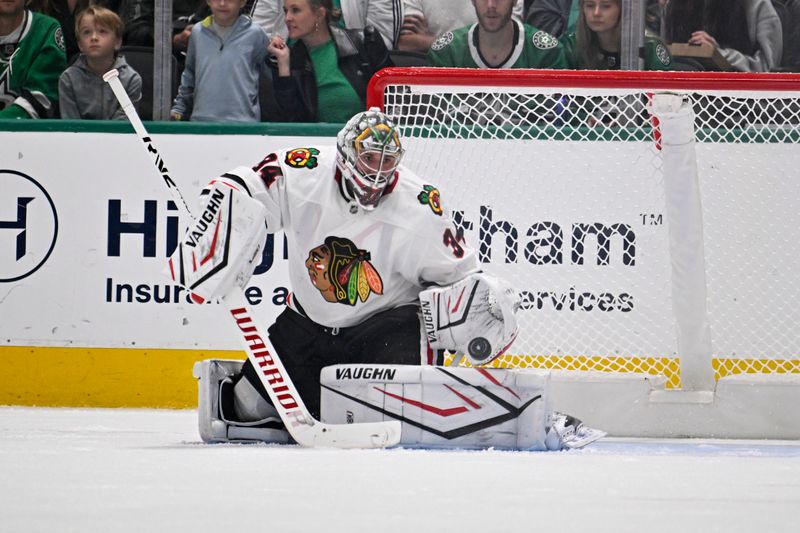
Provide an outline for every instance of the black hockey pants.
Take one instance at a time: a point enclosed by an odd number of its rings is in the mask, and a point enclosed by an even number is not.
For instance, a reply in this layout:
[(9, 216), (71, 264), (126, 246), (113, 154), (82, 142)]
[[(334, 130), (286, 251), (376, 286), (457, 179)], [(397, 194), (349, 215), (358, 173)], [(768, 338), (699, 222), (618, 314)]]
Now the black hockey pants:
[[(288, 308), (281, 313), (268, 331), (273, 345), (304, 402), (313, 416), (318, 419), (320, 415), (320, 372), (323, 367), (336, 364), (356, 363), (367, 364), (420, 364), (420, 346), (421, 334), (417, 305), (409, 305), (379, 313), (357, 326), (337, 329), (324, 327)], [(243, 366), (243, 374), (263, 397), (268, 399), (268, 395), (249, 360)]]

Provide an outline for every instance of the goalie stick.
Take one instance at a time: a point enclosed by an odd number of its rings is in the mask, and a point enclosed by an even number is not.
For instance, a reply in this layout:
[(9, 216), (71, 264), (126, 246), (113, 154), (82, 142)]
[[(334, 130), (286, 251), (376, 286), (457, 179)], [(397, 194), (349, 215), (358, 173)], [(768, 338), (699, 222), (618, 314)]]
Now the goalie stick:
[[(305, 447), (368, 448), (379, 448), (398, 445), (401, 435), (401, 423), (395, 420), (382, 422), (351, 424), (325, 424), (313, 418), (310, 414), (268, 337), (266, 329), (259, 325), (241, 289), (237, 288), (223, 298), (227, 313), (235, 323), (244, 349), (289, 433), (298, 444)], [(185, 221), (193, 220), (191, 211), (139, 117), (130, 99), (118, 78), (118, 70), (112, 69), (102, 77), (108, 83), (166, 186)]]

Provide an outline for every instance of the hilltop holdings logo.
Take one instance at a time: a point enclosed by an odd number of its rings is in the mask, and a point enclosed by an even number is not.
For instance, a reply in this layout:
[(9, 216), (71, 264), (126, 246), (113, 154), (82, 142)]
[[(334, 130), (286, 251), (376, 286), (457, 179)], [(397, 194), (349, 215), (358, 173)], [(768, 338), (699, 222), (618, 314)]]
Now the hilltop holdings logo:
[(32, 177), (14, 170), (0, 169), (0, 190), (4, 191), (0, 199), (0, 283), (18, 281), (36, 272), (47, 260), (54, 249), (58, 232), (58, 216), (53, 200), (43, 186)]

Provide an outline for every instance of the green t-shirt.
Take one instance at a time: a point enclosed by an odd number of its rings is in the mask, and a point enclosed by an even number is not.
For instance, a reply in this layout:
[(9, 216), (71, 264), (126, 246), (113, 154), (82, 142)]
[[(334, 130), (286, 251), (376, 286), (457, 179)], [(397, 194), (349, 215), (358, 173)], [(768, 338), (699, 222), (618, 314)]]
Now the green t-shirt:
[(338, 60), (336, 47), (332, 39), (323, 44), (308, 51), (313, 65), (318, 95), (318, 118), (320, 122), (345, 123), (354, 115), (363, 110), (364, 104), (350, 83), (338, 67)]
[(58, 83), (59, 77), (66, 67), (65, 47), (62, 29), (56, 19), (28, 10), (24, 18), (21, 36), (13, 41), (0, 44), (0, 118), (30, 118), (40, 114), (39, 118), (47, 118), (58, 109)]
[(532, 26), (513, 20), (515, 27), (515, 42), (511, 53), (501, 65), (490, 66), (485, 61), (478, 48), (478, 23), (439, 35), (428, 51), (428, 58), (431, 66), (442, 67), (489, 68), (566, 68), (566, 61), (563, 48), (557, 38)]
[[(673, 70), (673, 66), (672, 57), (666, 44), (658, 38), (652, 37), (645, 38), (644, 55), (644, 70)], [(574, 33), (562, 39), (566, 54), (567, 61), (571, 69), (587, 68), (581, 64), (577, 46), (577, 35)], [(601, 50), (601, 65), (600, 69), (607, 70), (620, 70), (620, 54), (608, 52)]]

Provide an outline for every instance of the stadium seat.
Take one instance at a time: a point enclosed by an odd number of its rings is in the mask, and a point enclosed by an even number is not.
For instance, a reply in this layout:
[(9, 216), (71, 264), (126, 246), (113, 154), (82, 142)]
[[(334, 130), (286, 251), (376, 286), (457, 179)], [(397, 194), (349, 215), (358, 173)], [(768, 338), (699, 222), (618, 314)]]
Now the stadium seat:
[(390, 59), (393, 65), (399, 67), (419, 67), (430, 66), (426, 54), (416, 52), (399, 50), (390, 50), (389, 53)]
[[(120, 48), (120, 54), (123, 55), (130, 66), (139, 73), (142, 79), (142, 99), (135, 106), (139, 115), (142, 120), (152, 120), (153, 116), (153, 81), (154, 49), (150, 47), (127, 45)], [(171, 87), (170, 102), (176, 96), (179, 84), (178, 60), (173, 54), (171, 57)]]

